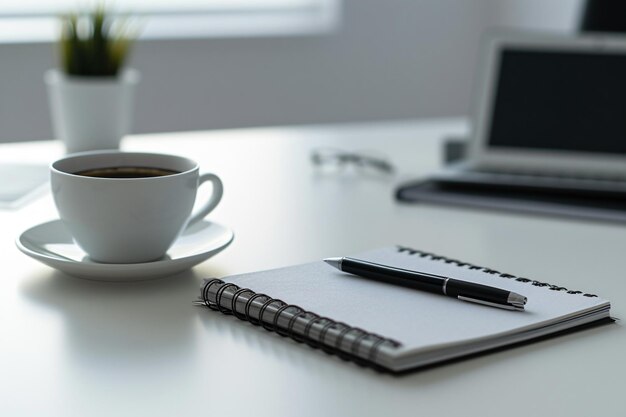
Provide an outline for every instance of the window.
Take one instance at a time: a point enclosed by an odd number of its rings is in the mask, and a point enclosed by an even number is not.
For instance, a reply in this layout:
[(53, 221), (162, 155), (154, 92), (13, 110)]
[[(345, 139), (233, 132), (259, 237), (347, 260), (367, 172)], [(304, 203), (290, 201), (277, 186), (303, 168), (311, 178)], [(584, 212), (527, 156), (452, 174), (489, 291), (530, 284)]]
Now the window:
[[(206, 37), (226, 37), (311, 34), (328, 32), (335, 27), (338, 15), (338, 0), (134, 0), (117, 0), (104, 3), (114, 5), (113, 10), (122, 14), (131, 13), (137, 16), (141, 23), (142, 28), (141, 39)], [(58, 21), (55, 16), (68, 11), (78, 10), (91, 2), (72, 0), (1, 0), (0, 5), (0, 42), (19, 42), (52, 41), (58, 36)]]

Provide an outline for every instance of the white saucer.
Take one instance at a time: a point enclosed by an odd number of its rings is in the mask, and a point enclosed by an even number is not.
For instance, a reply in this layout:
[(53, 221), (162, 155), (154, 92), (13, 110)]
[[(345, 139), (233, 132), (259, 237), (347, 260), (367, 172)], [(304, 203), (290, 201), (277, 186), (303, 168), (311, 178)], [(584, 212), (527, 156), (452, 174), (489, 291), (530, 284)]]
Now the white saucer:
[(87, 279), (105, 281), (133, 281), (153, 279), (175, 274), (188, 269), (218, 253), (227, 247), (233, 241), (234, 235), (232, 229), (207, 221), (201, 221), (186, 229), (181, 236), (174, 244), (163, 259), (152, 262), (132, 264), (114, 264), (98, 263), (90, 260), (86, 254), (74, 243), (72, 237), (59, 219), (31, 227), (22, 233), (16, 240), (17, 247), (25, 254), (47, 265), (57, 269), (67, 274)]

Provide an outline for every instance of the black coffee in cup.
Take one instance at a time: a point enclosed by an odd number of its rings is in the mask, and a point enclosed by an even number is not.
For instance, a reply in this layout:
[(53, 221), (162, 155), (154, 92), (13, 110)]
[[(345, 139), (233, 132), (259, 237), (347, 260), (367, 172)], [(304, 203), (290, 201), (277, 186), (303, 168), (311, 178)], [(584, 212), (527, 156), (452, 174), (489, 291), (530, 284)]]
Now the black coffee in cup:
[(119, 179), (145, 178), (166, 176), (180, 173), (181, 172), (160, 168), (128, 166), (120, 166), (116, 167), (110, 167), (90, 169), (73, 173), (76, 175), (91, 177)]

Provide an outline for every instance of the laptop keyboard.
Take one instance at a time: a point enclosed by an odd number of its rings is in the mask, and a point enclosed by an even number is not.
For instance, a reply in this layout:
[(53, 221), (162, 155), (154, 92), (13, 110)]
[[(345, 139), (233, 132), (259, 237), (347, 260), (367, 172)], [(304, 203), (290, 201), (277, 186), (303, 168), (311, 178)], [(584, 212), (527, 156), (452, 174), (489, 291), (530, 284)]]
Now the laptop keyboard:
[(454, 175), (438, 176), (434, 178), (437, 182), (443, 185), (479, 190), (492, 190), (529, 192), (545, 194), (577, 195), (581, 197), (592, 197), (599, 196), (611, 198), (626, 198), (626, 178), (620, 178), (613, 176), (585, 176), (579, 175), (573, 176), (565, 173), (553, 175), (547, 175), (543, 173), (512, 171), (506, 172), (481, 169), (472, 169), (474, 170), (457, 171)]
[(599, 174), (595, 175), (565, 172), (547, 174), (544, 172), (522, 171), (515, 170), (515, 171), (498, 170), (498, 171), (480, 168), (481, 169), (476, 168), (469, 171), (471, 172), (509, 179), (513, 180), (518, 179), (531, 179), (541, 181), (565, 181), (570, 182), (574, 181), (579, 182), (579, 181), (586, 182), (590, 181), (595, 182), (618, 183), (622, 183), (626, 184), (626, 177), (622, 177), (613, 175)]

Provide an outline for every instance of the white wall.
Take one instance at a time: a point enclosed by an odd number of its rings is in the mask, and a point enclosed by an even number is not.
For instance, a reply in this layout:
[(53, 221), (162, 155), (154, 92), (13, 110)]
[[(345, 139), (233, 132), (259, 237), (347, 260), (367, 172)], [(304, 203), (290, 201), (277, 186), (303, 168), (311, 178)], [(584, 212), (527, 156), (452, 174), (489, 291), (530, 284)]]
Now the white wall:
[[(519, 14), (526, 16), (521, 25), (533, 26), (536, 11), (544, 2), (521, 0), (507, 0), (505, 5), (498, 0), (343, 0), (343, 23), (337, 33), (320, 36), (249, 39), (207, 39), (140, 42), (135, 49), (132, 65), (142, 71), (143, 79), (138, 92), (135, 122), (135, 132), (171, 131), (269, 125), (327, 123), (348, 121), (465, 115), (468, 111), (478, 42), (482, 32), (500, 21), (517, 24)], [(0, 141), (29, 140), (51, 138), (51, 132), (45, 90), (42, 79), (44, 71), (54, 65), (53, 45), (48, 44), (0, 44)], [(572, 12), (576, 7), (576, 0), (551, 0)], [(562, 14), (553, 6), (554, 19), (562, 21)], [(552, 19), (541, 24), (551, 26)]]
[(550, 31), (570, 31), (578, 26), (581, 17), (583, 1), (577, 0), (491, 0), (492, 5), (490, 7), (492, 24), (512, 29), (518, 29)]

